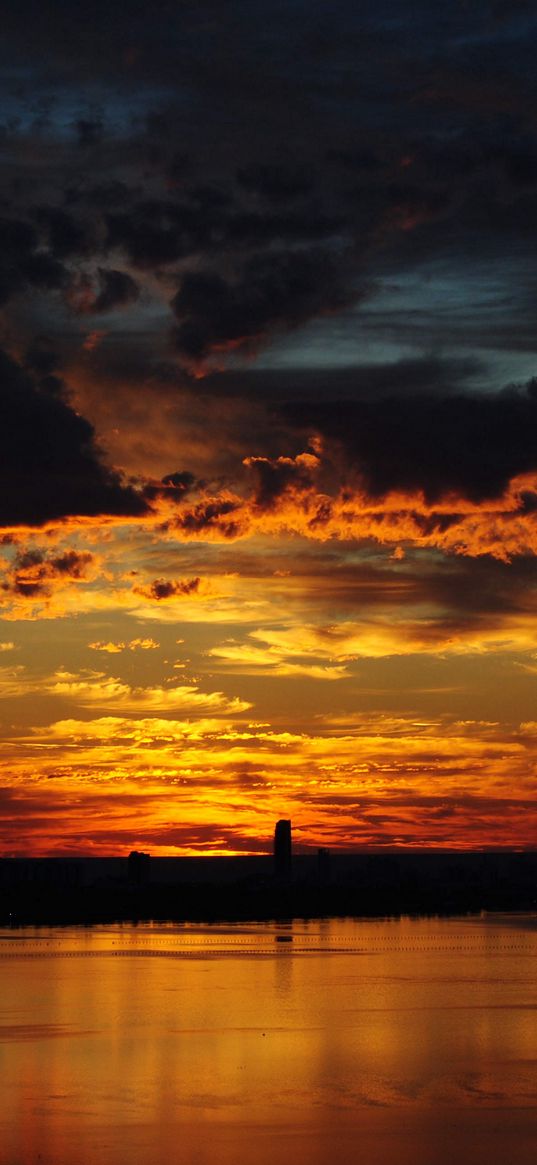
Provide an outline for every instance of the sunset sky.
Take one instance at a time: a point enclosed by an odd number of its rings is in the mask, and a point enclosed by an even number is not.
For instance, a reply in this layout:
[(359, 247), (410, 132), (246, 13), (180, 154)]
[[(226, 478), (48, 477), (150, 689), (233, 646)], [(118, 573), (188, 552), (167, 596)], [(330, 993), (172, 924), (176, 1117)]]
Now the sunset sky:
[(138, 847), (155, 855), (268, 852), (276, 818), (291, 817), (296, 848), (443, 847), (464, 849), (537, 847), (537, 138), (536, 10), (532, 2), (327, 0), (156, 0), (6, 0), (0, 47), (0, 384), (1, 402), (0, 855), (123, 854)]

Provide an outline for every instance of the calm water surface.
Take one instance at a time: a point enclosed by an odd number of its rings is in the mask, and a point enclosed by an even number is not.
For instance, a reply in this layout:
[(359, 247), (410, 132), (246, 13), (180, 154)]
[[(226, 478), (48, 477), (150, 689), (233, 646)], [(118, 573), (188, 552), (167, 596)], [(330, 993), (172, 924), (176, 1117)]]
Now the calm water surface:
[(537, 916), (490, 917), (458, 920), (330, 921), (214, 926), (145, 924), (89, 928), (0, 930), (0, 1165), (103, 1165), (330, 1165), (533, 1165), (537, 1157)]

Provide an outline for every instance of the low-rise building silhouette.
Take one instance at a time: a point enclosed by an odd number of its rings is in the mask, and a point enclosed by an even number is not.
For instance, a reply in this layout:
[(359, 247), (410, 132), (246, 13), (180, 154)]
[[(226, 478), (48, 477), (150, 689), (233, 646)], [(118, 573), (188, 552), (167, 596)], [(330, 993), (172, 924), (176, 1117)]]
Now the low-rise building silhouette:
[(138, 886), (147, 885), (150, 879), (150, 856), (146, 853), (138, 851), (133, 851), (129, 854), (128, 861), (128, 880), (134, 885)]
[(331, 858), (329, 849), (325, 847), (322, 847), (317, 849), (317, 877), (320, 885), (328, 885), (331, 880)]

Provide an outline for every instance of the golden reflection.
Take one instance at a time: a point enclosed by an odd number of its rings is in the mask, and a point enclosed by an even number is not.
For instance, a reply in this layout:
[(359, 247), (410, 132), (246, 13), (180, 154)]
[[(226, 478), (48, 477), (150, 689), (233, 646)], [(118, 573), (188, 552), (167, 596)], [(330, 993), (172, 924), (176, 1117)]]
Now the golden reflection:
[[(448, 1165), (455, 1138), (464, 1160), (473, 1160), (474, 1143), (484, 1135), (489, 1163), (500, 1165), (507, 1135), (521, 1165), (529, 1164), (529, 1146), (537, 1128), (532, 966), (537, 950), (535, 920), (520, 929), (516, 920), (499, 925), (492, 920), (404, 921), (293, 923), (281, 944), (282, 926), (211, 927), (148, 925), (77, 930), (4, 932), (0, 935), (1, 1039), (0, 1077), (4, 1099), (0, 1121), (1, 1142), (13, 1160), (71, 1165), (77, 1142), (82, 1165), (98, 1159), (110, 1164), (171, 1160), (179, 1142), (183, 1161), (210, 1163), (216, 1143), (224, 1161), (251, 1160), (252, 1137), (262, 1163), (292, 1157), (302, 1165), (316, 1160), (325, 1165), (328, 1137), (338, 1146), (345, 1164), (365, 1137), (374, 1165), (433, 1161)], [(487, 1136), (486, 1123), (496, 1113), (497, 1140)], [(441, 1148), (447, 1125), (452, 1124), (453, 1138)]]

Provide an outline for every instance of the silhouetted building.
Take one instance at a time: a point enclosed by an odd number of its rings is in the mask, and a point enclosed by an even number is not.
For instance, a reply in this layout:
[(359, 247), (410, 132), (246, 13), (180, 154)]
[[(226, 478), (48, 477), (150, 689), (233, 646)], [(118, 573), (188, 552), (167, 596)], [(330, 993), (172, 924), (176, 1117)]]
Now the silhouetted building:
[(292, 846), (291, 837), (291, 821), (287, 819), (281, 819), (276, 823), (274, 837), (274, 873), (277, 878), (286, 879), (290, 877), (291, 873)]
[(331, 880), (331, 862), (329, 849), (325, 847), (322, 847), (317, 850), (317, 874), (318, 880), (321, 885), (327, 885)]
[(129, 854), (128, 861), (128, 878), (131, 883), (138, 886), (147, 885), (149, 881), (150, 869), (150, 856), (146, 853), (137, 851), (133, 851)]

